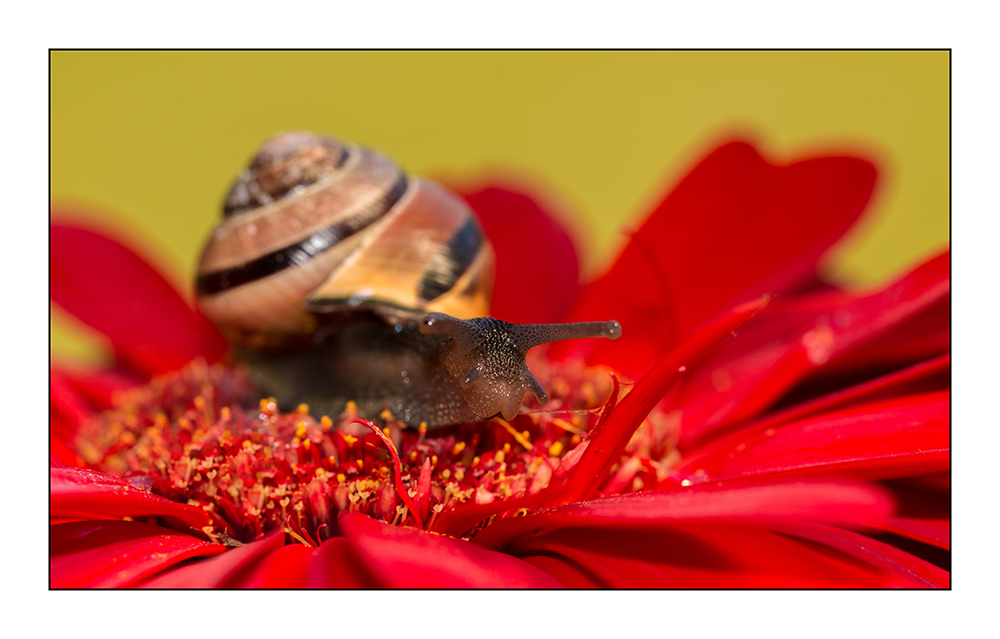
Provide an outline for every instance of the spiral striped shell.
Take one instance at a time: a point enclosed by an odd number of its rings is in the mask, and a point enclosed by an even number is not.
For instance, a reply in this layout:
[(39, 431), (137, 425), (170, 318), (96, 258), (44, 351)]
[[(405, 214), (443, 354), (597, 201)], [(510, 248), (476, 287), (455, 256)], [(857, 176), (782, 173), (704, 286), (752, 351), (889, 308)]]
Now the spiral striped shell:
[(270, 138), (233, 186), (226, 201), (224, 219), (209, 239), (198, 266), (196, 286), (201, 310), (236, 343), (255, 348), (281, 345), (309, 339), (328, 314), (359, 308), (387, 308), (418, 312), (439, 312), (465, 319), (487, 314), (493, 285), (493, 252), (478, 223), (460, 198), (430, 181), (406, 176), (392, 161), (372, 151), (308, 133), (290, 133)]
[(518, 326), (487, 317), (493, 285), (494, 254), (478, 222), (460, 198), (432, 182), (406, 176), (392, 161), (372, 151), (308, 133), (289, 133), (269, 139), (234, 184), (225, 202), (224, 218), (207, 243), (198, 266), (196, 285), (200, 308), (235, 344), (237, 354), (250, 365), (251, 378), (259, 390), (286, 406), (305, 403), (321, 414), (337, 414), (351, 401), (363, 417), (375, 418), (388, 410), (409, 425), (435, 427), (502, 416), (513, 419), (528, 391), (544, 404), (548, 394), (527, 367), (525, 356), (529, 348), (550, 341), (593, 337), (618, 338), (621, 328), (616, 321)]

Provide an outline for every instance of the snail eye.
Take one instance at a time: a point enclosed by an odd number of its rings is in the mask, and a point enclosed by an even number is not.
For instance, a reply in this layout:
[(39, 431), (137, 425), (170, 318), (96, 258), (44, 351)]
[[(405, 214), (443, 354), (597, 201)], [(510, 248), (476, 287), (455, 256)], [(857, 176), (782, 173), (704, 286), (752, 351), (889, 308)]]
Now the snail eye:
[[(196, 283), (199, 309), (227, 335), (250, 365), (251, 373), (263, 394), (276, 396), (282, 404), (341, 407), (357, 396), (368, 397), (361, 414), (380, 415), (387, 405), (404, 411), (407, 423), (428, 422), (432, 427), (500, 414), (509, 419), (516, 415), (527, 391), (544, 404), (548, 395), (524, 363), (529, 348), (555, 340), (595, 337), (618, 338), (622, 328), (614, 321), (555, 325), (513, 325), (488, 317), (496, 259), (477, 219), (463, 199), (431, 181), (408, 177), (393, 161), (373, 151), (306, 132), (290, 132), (268, 139), (234, 184), (224, 206), (224, 216), (201, 255)], [(363, 371), (345, 363), (364, 361)]]

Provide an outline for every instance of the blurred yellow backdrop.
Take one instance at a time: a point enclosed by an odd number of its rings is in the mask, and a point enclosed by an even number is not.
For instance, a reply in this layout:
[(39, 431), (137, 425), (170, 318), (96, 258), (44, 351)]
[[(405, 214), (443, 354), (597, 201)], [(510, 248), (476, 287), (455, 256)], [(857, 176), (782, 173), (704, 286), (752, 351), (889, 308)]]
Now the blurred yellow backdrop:
[[(664, 188), (719, 139), (735, 132), (751, 136), (772, 159), (785, 160), (824, 150), (863, 153), (882, 167), (880, 188), (867, 223), (854, 230), (825, 269), (838, 280), (869, 283), (881, 280), (949, 243), (949, 52), (55, 52), (51, 53), (51, 194), (53, 203), (84, 207), (158, 257), (174, 281), (188, 291), (198, 253), (217, 218), (228, 184), (263, 139), (280, 130), (311, 129), (381, 150), (413, 173), (464, 180), (492, 171), (526, 174), (577, 217), (586, 275), (596, 274), (621, 245), (621, 227), (635, 220)], [(54, 308), (51, 346), (56, 357), (92, 360), (100, 350), (100, 339)]]

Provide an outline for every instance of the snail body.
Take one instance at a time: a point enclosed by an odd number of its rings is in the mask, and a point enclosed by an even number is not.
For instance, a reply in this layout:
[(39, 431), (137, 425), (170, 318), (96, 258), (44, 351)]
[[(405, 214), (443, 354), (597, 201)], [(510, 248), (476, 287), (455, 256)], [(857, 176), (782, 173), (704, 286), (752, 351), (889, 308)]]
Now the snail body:
[(210, 237), (199, 262), (196, 286), (200, 308), (229, 338), (240, 357), (249, 363), (254, 384), (286, 406), (305, 402), (319, 413), (336, 414), (352, 399), (363, 416), (376, 417), (386, 409), (409, 425), (427, 424), (428, 428), (517, 414), (525, 392), (532, 392), (542, 404), (548, 397), (523, 360), (528, 349), (544, 342), (581, 337), (617, 337), (621, 332), (617, 322), (540, 325), (514, 325), (487, 317), (492, 290), (494, 255), (478, 222), (462, 200), (434, 182), (407, 176), (392, 161), (372, 151), (309, 133), (287, 133), (269, 139), (231, 188), (224, 207), (224, 219)]

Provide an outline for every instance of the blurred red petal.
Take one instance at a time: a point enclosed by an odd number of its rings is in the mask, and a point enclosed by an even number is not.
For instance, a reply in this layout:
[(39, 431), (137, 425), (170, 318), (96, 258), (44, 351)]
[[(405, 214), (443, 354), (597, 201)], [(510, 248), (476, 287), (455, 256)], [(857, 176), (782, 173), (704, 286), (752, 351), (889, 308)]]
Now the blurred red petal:
[(563, 557), (551, 556), (545, 554), (529, 555), (521, 556), (522, 560), (548, 574), (566, 588), (600, 588), (604, 585), (595, 577), (589, 574), (579, 566)]
[(75, 436), (80, 425), (92, 414), (84, 399), (76, 391), (65, 375), (53, 367), (50, 371), (50, 435), (53, 440), (64, 443), (71, 442)]
[(951, 514), (951, 498), (950, 471), (946, 471), (940, 473), (907, 477), (895, 480), (882, 481), (883, 485), (891, 490), (900, 508), (899, 517), (916, 518), (926, 520), (950, 520)]
[(278, 531), (265, 538), (249, 544), (228, 550), (221, 555), (192, 564), (180, 566), (157, 576), (140, 584), (145, 588), (228, 588), (237, 587), (254, 569), (266, 557), (284, 547), (284, 533)]
[(908, 478), (896, 483), (895, 489), (898, 491), (901, 485), (909, 486), (912, 490), (917, 492), (922, 495), (930, 495), (950, 497), (951, 493), (951, 478), (948, 472), (940, 473)]
[(685, 458), (675, 470), (675, 476), (699, 483), (753, 476), (803, 477), (830, 474), (841, 478), (863, 480), (896, 478), (945, 471), (950, 467), (950, 392), (944, 391), (877, 402), (778, 426), (744, 436), (740, 431), (714, 441)]
[(254, 588), (289, 588), (302, 587), (305, 572), (312, 555), (310, 548), (300, 544), (292, 544), (279, 547), (267, 555), (239, 585), (239, 587)]
[(848, 306), (833, 313), (832, 319), (837, 328), (837, 343), (831, 352), (829, 360), (817, 370), (827, 374), (839, 374), (846, 371), (908, 364), (947, 352), (950, 348), (950, 251), (946, 250), (920, 264), (900, 278), (879, 291), (860, 297)]
[[(488, 186), (479, 189), (460, 192), (481, 220), (485, 232), (493, 245), (496, 256), (496, 280), (491, 308), (491, 315), (505, 321), (521, 323), (549, 323), (562, 321), (576, 297), (579, 286), (579, 264), (574, 244), (565, 228), (541, 206), (537, 197), (506, 187)], [(600, 315), (588, 319), (609, 319)]]
[(69, 445), (58, 439), (53, 438), (50, 442), (50, 465), (81, 467), (85, 467), (85, 462)]
[(847, 371), (896, 366), (950, 351), (950, 251), (946, 250), (923, 263), (883, 290), (862, 298), (843, 311), (848, 315), (834, 318), (847, 324), (837, 348), (826, 365), (816, 372), (829, 375), (842, 374)]
[(830, 523), (874, 526), (889, 519), (895, 507), (887, 492), (871, 485), (836, 483), (797, 482), (789, 484), (740, 485), (733, 483), (720, 486), (703, 484), (663, 491), (653, 491), (618, 495), (570, 504), (519, 517), (508, 518), (489, 526), (474, 538), (475, 543), (488, 548), (499, 549), (517, 539), (563, 528), (658, 529), (679, 520), (712, 519), (763, 521), (772, 520), (805, 519)]
[(131, 485), (127, 481), (93, 470), (65, 467), (50, 467), (50, 513), (51, 517), (76, 518), (93, 518), (155, 516), (167, 517), (198, 530), (210, 523), (210, 516), (202, 509), (191, 505), (174, 502)]
[(50, 367), (50, 464), (81, 467), (85, 464), (71, 445), (80, 425), (90, 416), (90, 411), (84, 400), (79, 396), (65, 377), (57, 370)]
[(177, 369), (198, 356), (213, 362), (221, 358), (227, 347), (223, 338), (207, 320), (189, 306), (171, 284), (141, 257), (126, 246), (88, 229), (53, 223), (50, 227), (50, 288), (52, 301), (111, 340), (120, 360), (140, 371), (151, 375)]
[(877, 526), (879, 529), (940, 548), (950, 550), (950, 521), (946, 519), (926, 519), (895, 517)]
[[(702, 363), (666, 396), (664, 408), (681, 410), (682, 434), (678, 445), (683, 450), (714, 431), (753, 416), (769, 406), (796, 385), (811, 376), (855, 370), (880, 370), (879, 365), (905, 365), (947, 352), (950, 321), (947, 315), (934, 317), (940, 320), (936, 326), (923, 326), (924, 335), (938, 336), (915, 341), (908, 326), (911, 320), (918, 319), (949, 297), (950, 278), (947, 253), (926, 262), (884, 289), (869, 295), (853, 296), (840, 292), (829, 292), (803, 298), (779, 299), (740, 331), (738, 339), (730, 340), (708, 355)], [(894, 362), (885, 359), (891, 352), (898, 358)]]
[(770, 164), (749, 144), (732, 141), (709, 154), (666, 197), (640, 228), (607, 274), (584, 288), (569, 319), (592, 319), (609, 315), (620, 321), (624, 328), (621, 340), (611, 344), (597, 342), (586, 345), (590, 362), (605, 363), (635, 377), (703, 322), (724, 309), (767, 292), (784, 290), (811, 277), (820, 256), (853, 225), (869, 202), (877, 174), (871, 162), (851, 157), (817, 157), (782, 166)]
[(110, 409), (113, 404), (112, 399), (116, 394), (132, 389), (143, 383), (143, 380), (125, 370), (115, 368), (96, 371), (81, 371), (63, 367), (53, 363), (51, 369), (57, 371), (64, 379), (81, 397), (85, 399), (93, 410), (101, 411)]
[(52, 588), (107, 588), (131, 586), (186, 559), (211, 556), (224, 552), (224, 546), (205, 542), (172, 530), (149, 524), (127, 521), (105, 520), (101, 521), (81, 521), (50, 526), (50, 582)]
[(559, 583), (533, 566), (512, 557), (485, 549), (465, 541), (408, 528), (394, 527), (356, 513), (348, 513), (339, 520), (341, 531), (365, 566), (384, 587), (403, 588), (531, 588), (558, 587)]
[(361, 563), (346, 540), (338, 537), (327, 540), (315, 549), (297, 544), (283, 546), (271, 553), (238, 580), (230, 583), (231, 587), (252, 588), (374, 588), (380, 585)]
[(885, 571), (895, 574), (909, 582), (910, 587), (950, 588), (950, 576), (949, 572), (890, 545), (883, 543), (861, 534), (817, 523), (804, 522), (779, 526), (779, 530), (784, 534), (814, 542), (855, 557)]
[(676, 521), (655, 530), (567, 528), (516, 542), (506, 547), (504, 551), (527, 560), (540, 556), (560, 559), (602, 587), (651, 588), (840, 588), (906, 586), (907, 582), (877, 567), (867, 566), (848, 555), (832, 555), (770, 531), (761, 526), (741, 521)]

